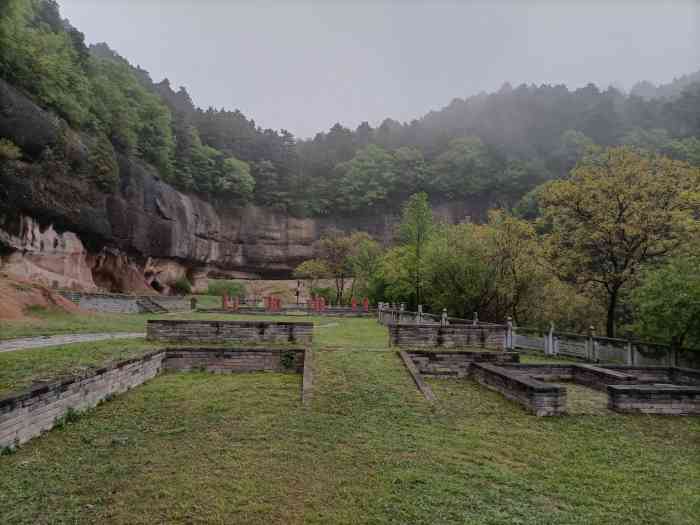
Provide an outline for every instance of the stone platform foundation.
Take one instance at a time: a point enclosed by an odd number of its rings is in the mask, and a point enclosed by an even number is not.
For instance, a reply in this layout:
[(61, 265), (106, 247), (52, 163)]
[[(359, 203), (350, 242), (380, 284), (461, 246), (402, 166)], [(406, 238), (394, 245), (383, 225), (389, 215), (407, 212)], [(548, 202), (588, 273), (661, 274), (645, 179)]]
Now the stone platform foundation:
[(207, 371), (217, 373), (228, 373), (262, 371), (302, 373), (302, 403), (309, 405), (312, 389), (312, 357), (310, 349), (288, 348), (267, 349), (263, 348), (236, 349), (208, 348), (171, 348), (150, 353), (140, 357), (119, 362), (93, 371), (88, 375), (72, 377), (55, 382), (37, 385), (25, 392), (15, 393), (0, 399), (0, 449), (20, 445), (52, 428), (70, 411), (80, 411), (94, 407), (100, 402), (140, 385), (164, 371)]

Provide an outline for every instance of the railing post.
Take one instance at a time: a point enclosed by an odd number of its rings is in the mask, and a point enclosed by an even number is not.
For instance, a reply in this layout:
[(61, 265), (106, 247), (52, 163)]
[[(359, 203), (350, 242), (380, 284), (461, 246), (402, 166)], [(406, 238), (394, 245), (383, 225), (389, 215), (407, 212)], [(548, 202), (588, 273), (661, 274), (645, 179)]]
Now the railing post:
[(628, 340), (627, 343), (627, 348), (626, 365), (630, 366), (635, 364), (634, 363), (634, 352), (632, 344), (632, 342)]
[(423, 307), (420, 303), (417, 307), (417, 321), (419, 325), (422, 321), (423, 311)]
[(514, 350), (514, 331), (513, 320), (511, 316), (508, 316), (506, 326), (507, 324), (506, 339), (506, 351), (510, 351)]
[(589, 326), (588, 348), (588, 360), (592, 362), (597, 362), (597, 351), (595, 337), (595, 329), (593, 326)]
[(473, 326), (477, 326), (478, 324), (478, 314), (477, 312), (473, 312)]
[(443, 308), (441, 319), (441, 326), (446, 326), (449, 324), (447, 310), (446, 308)]
[(550, 328), (548, 333), (545, 338), (545, 355), (555, 355), (556, 351), (554, 341), (554, 329), (555, 327), (554, 322), (550, 322)]

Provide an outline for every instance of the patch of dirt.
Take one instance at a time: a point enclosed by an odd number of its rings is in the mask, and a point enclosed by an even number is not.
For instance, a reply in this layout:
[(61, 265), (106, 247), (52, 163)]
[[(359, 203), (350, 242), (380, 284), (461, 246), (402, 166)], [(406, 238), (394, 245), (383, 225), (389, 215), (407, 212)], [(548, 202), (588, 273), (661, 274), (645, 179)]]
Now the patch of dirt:
[(20, 320), (32, 317), (32, 309), (57, 310), (72, 313), (82, 312), (76, 304), (62, 297), (44, 286), (26, 281), (11, 279), (6, 275), (0, 273), (0, 320)]

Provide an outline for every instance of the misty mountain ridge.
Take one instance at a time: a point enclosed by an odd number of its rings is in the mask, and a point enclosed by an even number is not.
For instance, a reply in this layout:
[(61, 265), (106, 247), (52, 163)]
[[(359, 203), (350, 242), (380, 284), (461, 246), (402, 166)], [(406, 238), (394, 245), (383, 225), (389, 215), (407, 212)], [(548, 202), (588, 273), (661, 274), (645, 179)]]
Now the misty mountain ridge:
[[(388, 118), (375, 128), (364, 122), (353, 130), (339, 123), (307, 140), (299, 140), (285, 130), (264, 129), (238, 110), (196, 107), (184, 86), (174, 91), (167, 78), (155, 84), (146, 70), (132, 64), (104, 43), (85, 46), (84, 35), (59, 15), (57, 3), (41, 0), (10, 0), (0, 8), (0, 34), (13, 36), (0, 43), (5, 51), (0, 58), (0, 78), (30, 97), (36, 104), (60, 117), (63, 122), (57, 139), (35, 145), (30, 137), (39, 131), (0, 125), (0, 136), (19, 149), (19, 162), (42, 164), (49, 158), (74, 176), (87, 178), (108, 194), (117, 190), (121, 176), (119, 159), (122, 155), (153, 166), (161, 179), (183, 191), (197, 194), (206, 199), (257, 204), (300, 216), (365, 213), (377, 209), (396, 210), (410, 194), (425, 190), (434, 202), (479, 200), (510, 207), (540, 183), (566, 175), (588, 147), (626, 144), (700, 164), (700, 70), (659, 86), (639, 81), (628, 95), (612, 87), (602, 90), (592, 83), (572, 91), (564, 85), (504, 85), (499, 91), (453, 99), (447, 106), (405, 123)], [(80, 134), (91, 154), (82, 165), (66, 154), (72, 132)]]

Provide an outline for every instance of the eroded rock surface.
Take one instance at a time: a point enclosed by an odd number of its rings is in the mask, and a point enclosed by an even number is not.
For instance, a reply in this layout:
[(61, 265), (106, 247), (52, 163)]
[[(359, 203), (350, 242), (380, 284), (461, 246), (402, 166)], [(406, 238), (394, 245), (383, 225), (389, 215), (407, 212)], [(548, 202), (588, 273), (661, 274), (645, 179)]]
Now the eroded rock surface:
[[(209, 203), (195, 195), (183, 194), (159, 179), (154, 169), (136, 159), (118, 155), (120, 185), (114, 193), (104, 193), (91, 181), (89, 157), (92, 138), (71, 131), (53, 115), (41, 109), (19, 92), (0, 80), (0, 136), (9, 137), (25, 151), (25, 162), (0, 160), (0, 264), (6, 272), (54, 286), (87, 290), (98, 288), (113, 292), (168, 292), (176, 280), (184, 276), (200, 290), (206, 288), (206, 276), (229, 277), (288, 277), (296, 265), (313, 256), (315, 243), (327, 228), (367, 231), (385, 243), (391, 238), (396, 218), (380, 210), (363, 216), (314, 219), (295, 218), (279, 211), (252, 206), (238, 207), (224, 200)], [(451, 221), (461, 220), (465, 215), (463, 207), (447, 206), (440, 213)]]

